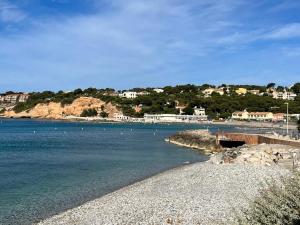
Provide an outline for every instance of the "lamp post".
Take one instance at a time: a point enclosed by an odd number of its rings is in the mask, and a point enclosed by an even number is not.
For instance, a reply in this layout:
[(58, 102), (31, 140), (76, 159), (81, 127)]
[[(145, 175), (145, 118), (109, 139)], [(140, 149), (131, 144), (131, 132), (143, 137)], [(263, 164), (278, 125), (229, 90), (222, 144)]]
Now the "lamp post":
[(289, 132), (289, 103), (287, 102), (285, 103), (283, 103), (287, 105), (287, 116), (286, 120), (287, 124), (287, 129), (286, 127), (287, 131), (287, 136)]

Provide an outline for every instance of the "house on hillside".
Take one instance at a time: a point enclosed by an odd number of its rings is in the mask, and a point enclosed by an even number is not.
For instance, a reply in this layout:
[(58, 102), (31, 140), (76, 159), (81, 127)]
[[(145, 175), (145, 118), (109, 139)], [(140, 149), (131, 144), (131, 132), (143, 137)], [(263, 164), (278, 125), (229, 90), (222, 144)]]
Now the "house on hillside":
[(273, 121), (273, 113), (271, 112), (249, 112), (246, 110), (242, 111), (239, 111), (232, 113), (232, 119), (237, 120), (246, 120), (263, 121)]
[(154, 92), (159, 93), (163, 93), (164, 91), (165, 90), (158, 88), (153, 89)]
[(13, 93), (11, 94), (2, 94), (0, 97), (0, 102), (6, 103), (9, 104), (15, 104), (19, 102), (26, 102), (28, 100), (29, 96), (29, 94), (25, 93)]
[(27, 101), (29, 97), (29, 94), (25, 93), (23, 93), (19, 95), (18, 102), (22, 102), (23, 103)]
[(205, 98), (211, 97), (212, 93), (217, 93), (221, 95), (224, 95), (225, 94), (224, 89), (223, 87), (219, 88), (208, 88), (202, 91), (202, 94), (203, 92)]
[(239, 88), (236, 90), (234, 91), (239, 95), (245, 95), (247, 93), (247, 89), (245, 88)]
[(254, 90), (248, 90), (248, 92), (254, 95), (260, 95), (260, 90), (252, 89)]
[(127, 91), (124, 92), (120, 94), (119, 93), (119, 97), (131, 99), (133, 99), (137, 97), (137, 92)]
[(279, 92), (275, 90), (275, 91), (272, 92), (272, 97), (275, 99), (292, 100), (296, 100), (294, 99), (298, 96), (296, 94), (290, 91), (287, 91), (285, 88), (283, 92)]
[(150, 93), (147, 91), (139, 91), (141, 92), (137, 92), (137, 96), (149, 95)]
[(194, 107), (194, 115), (199, 116), (206, 116), (205, 108), (200, 107), (198, 108), (199, 107)]

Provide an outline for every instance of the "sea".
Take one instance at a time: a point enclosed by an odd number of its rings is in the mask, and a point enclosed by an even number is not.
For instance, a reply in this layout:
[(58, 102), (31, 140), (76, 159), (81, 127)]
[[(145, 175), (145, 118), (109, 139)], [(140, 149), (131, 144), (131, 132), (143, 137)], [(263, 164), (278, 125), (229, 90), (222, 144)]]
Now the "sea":
[(171, 144), (163, 141), (169, 136), (179, 131), (190, 129), (208, 129), (213, 132), (220, 130), (231, 131), (237, 128), (229, 126), (215, 126), (184, 124), (156, 124), (102, 123), (66, 122), (57, 121), (1, 119), (0, 124), (0, 225), (18, 224), (23, 225), (36, 223), (44, 219), (66, 210), (77, 206), (133, 183), (169, 169), (190, 163), (206, 161), (208, 157), (196, 151)]

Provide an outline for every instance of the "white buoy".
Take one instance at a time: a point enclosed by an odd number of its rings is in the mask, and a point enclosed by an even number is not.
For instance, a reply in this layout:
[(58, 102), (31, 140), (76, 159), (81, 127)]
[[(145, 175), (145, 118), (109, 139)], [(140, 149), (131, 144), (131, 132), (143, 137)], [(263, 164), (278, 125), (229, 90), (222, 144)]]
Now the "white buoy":
[(32, 132), (35, 134), (36, 132), (37, 131)]

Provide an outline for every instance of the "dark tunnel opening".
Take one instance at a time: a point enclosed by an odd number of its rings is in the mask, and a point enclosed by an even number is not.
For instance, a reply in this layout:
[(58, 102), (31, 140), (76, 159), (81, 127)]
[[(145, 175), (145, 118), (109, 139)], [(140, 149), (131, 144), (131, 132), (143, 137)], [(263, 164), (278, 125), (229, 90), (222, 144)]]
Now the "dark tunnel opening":
[(220, 140), (219, 144), (220, 142), (220, 145), (224, 148), (233, 148), (237, 147), (242, 146), (245, 144), (245, 141), (240, 141), (224, 140)]

